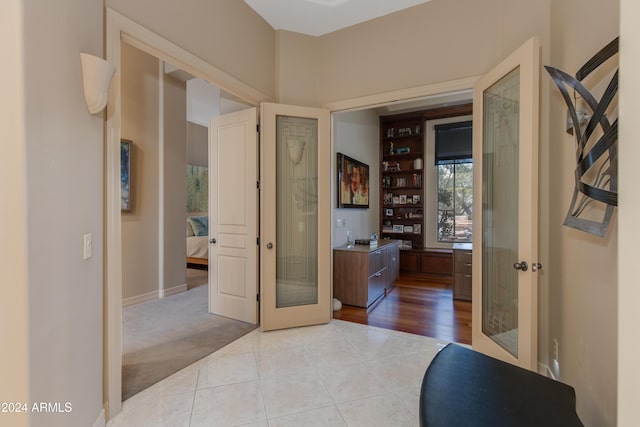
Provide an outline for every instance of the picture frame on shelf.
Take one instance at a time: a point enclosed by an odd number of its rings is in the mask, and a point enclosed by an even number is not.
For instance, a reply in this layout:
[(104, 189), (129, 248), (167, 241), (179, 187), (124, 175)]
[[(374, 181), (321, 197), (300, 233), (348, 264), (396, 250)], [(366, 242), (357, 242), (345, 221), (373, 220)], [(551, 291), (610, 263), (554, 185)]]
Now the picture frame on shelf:
[(412, 203), (415, 204), (419, 204), (421, 199), (421, 196), (419, 195), (413, 195), (412, 198)]
[(395, 233), (402, 233), (403, 231), (403, 225), (401, 224), (395, 224), (397, 225), (393, 225), (392, 231)]
[(400, 166), (399, 162), (387, 162), (386, 171), (391, 172), (395, 172), (400, 171)]
[(413, 233), (414, 231), (414, 227), (411, 225), (404, 225), (403, 228), (403, 233)]
[(413, 233), (416, 234), (421, 234), (422, 232), (422, 224), (418, 223), (417, 223), (413, 225)]
[(393, 209), (385, 209), (385, 215), (390, 217), (393, 216)]
[(400, 204), (400, 197), (398, 196), (393, 196), (392, 202), (394, 203), (392, 204)]
[(407, 195), (400, 195), (399, 198), (399, 203), (402, 204), (407, 204)]
[(405, 187), (406, 185), (406, 178), (404, 177), (398, 177), (396, 181), (396, 187)]

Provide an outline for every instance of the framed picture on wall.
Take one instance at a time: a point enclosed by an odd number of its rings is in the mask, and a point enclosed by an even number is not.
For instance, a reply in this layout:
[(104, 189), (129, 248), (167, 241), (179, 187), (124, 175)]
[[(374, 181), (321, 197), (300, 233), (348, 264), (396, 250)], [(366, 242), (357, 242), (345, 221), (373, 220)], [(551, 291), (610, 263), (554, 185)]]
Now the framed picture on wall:
[(121, 152), (120, 166), (121, 194), (121, 211), (127, 212), (131, 212), (131, 178), (130, 180), (131, 172), (131, 149), (132, 143), (131, 141), (122, 139), (120, 144)]
[(337, 178), (338, 188), (338, 208), (369, 208), (369, 166), (364, 163), (347, 156), (341, 153), (337, 153), (337, 166), (338, 174)]
[(206, 166), (188, 164), (186, 168), (187, 205), (187, 212), (208, 212), (208, 167)]

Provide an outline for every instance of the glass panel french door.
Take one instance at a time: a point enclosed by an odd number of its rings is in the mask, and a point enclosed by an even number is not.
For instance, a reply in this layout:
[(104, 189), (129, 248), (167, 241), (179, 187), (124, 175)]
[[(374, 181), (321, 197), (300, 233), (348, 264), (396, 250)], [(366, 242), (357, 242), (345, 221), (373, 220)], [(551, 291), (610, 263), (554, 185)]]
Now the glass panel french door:
[(518, 354), (518, 271), (513, 268), (513, 264), (518, 257), (518, 182), (520, 79), (519, 66), (485, 90), (483, 96), (484, 111), (483, 126), (484, 131), (482, 153), (483, 168), (482, 181), (483, 188), (482, 219), (483, 238), (482, 243), (482, 332), (516, 358)]
[(278, 243), (276, 247), (276, 308), (299, 306), (318, 303), (317, 255), (318, 219), (318, 166), (317, 158), (318, 136), (318, 119), (276, 115), (276, 122), (276, 239)]
[(263, 330), (281, 329), (329, 322), (331, 316), (330, 237), (330, 197), (331, 169), (329, 129), (329, 110), (266, 103), (262, 103), (261, 108), (261, 234), (260, 242), (261, 264), (261, 324)]
[(539, 41), (534, 37), (481, 78), (474, 87), (474, 124), (473, 147), (474, 169), (474, 223), (481, 225), (473, 229), (473, 297), (472, 346), (477, 350), (510, 363), (533, 370), (537, 370), (537, 276), (538, 254), (538, 192), (539, 60)]

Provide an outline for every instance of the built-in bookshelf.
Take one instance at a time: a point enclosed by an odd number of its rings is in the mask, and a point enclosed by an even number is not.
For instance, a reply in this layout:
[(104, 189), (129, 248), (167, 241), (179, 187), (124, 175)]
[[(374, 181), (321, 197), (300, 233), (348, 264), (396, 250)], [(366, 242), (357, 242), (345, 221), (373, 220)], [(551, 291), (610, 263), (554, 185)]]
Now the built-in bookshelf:
[(394, 116), (385, 116), (380, 118), (381, 145), (381, 233), (383, 237), (401, 240), (400, 250), (423, 248), (424, 212), (423, 169), (423, 115), (419, 113)]
[(380, 237), (400, 240), (400, 271), (404, 272), (425, 274), (431, 277), (451, 279), (453, 272), (452, 249), (432, 248), (425, 247), (426, 233), (425, 212), (429, 209), (435, 209), (435, 200), (425, 200), (425, 169), (428, 167), (425, 162), (425, 128), (427, 121), (450, 117), (468, 115), (472, 113), (472, 104), (464, 104), (380, 117)]

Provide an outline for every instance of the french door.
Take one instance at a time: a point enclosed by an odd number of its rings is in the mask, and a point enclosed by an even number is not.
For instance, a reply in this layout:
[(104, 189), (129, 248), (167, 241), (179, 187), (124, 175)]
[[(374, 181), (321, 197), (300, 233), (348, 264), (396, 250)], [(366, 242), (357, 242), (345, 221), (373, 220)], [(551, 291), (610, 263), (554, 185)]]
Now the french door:
[(261, 134), (260, 150), (257, 139), (257, 110), (253, 108), (212, 118), (210, 129), (210, 252), (210, 312), (255, 324), (261, 323), (263, 330), (281, 329), (329, 322), (331, 316), (330, 237), (330, 163), (329, 110), (266, 103), (261, 105), (260, 124)]
[(330, 238), (331, 233), (330, 214), (330, 130), (328, 110), (264, 103), (261, 107), (261, 235), (260, 239), (261, 265), (261, 326), (264, 331), (330, 322), (331, 315)]
[(538, 150), (540, 45), (534, 37), (526, 43), (478, 81), (474, 87), (473, 147), (474, 169), (474, 216), (473, 257), (473, 307), (472, 340), (474, 349), (513, 364), (532, 370), (537, 370), (537, 272), (540, 268), (538, 256)]

